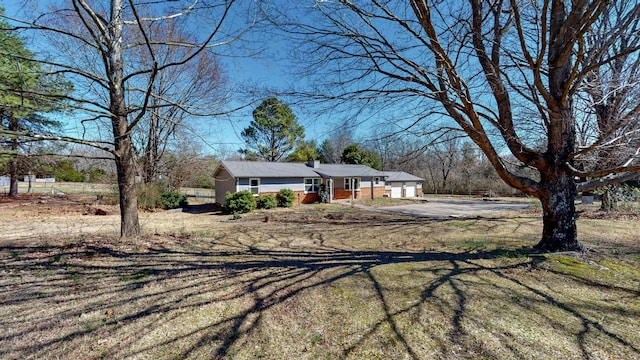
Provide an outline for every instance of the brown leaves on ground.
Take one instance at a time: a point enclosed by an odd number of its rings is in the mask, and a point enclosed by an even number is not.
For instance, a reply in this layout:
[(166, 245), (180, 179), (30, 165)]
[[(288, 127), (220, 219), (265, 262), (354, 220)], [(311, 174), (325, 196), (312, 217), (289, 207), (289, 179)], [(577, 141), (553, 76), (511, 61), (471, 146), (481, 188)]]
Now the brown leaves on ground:
[(90, 195), (54, 195), (32, 194), (19, 194), (17, 198), (12, 198), (5, 195), (0, 197), (0, 210), (11, 208), (22, 216), (33, 217), (56, 215), (76, 215), (80, 214), (89, 215), (105, 215), (114, 213), (116, 211), (115, 207), (103, 205), (97, 206), (93, 204), (96, 196)]
[[(80, 201), (56, 199), (58, 205), (75, 208), (64, 216), (12, 217), (15, 208), (0, 209), (0, 329), (0, 358), (116, 358), (315, 359), (319, 358), (452, 359), (498, 358), (503, 359), (575, 358), (629, 359), (640, 356), (640, 318), (637, 222), (622, 220), (580, 219), (581, 233), (588, 245), (601, 250), (595, 255), (535, 254), (528, 250), (539, 239), (540, 214), (523, 212), (506, 216), (464, 218), (445, 220), (420, 219), (336, 205), (313, 205), (251, 213), (236, 221), (214, 209), (189, 212), (157, 212), (140, 214), (145, 233), (140, 239), (123, 241), (117, 237), (118, 216), (82, 216), (88, 205)], [(19, 207), (24, 214), (38, 215), (41, 207), (51, 205), (32, 201)]]
[(586, 211), (579, 214), (580, 218), (589, 219), (612, 220), (621, 220), (636, 221), (640, 219), (640, 215), (636, 212), (622, 211), (603, 211), (599, 210), (597, 211)]

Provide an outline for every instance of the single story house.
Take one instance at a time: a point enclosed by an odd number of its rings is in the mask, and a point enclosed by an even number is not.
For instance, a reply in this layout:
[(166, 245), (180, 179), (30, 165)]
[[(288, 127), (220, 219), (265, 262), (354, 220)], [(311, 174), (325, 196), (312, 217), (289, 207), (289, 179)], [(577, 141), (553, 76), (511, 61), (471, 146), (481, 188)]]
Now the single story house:
[(385, 171), (384, 173), (386, 178), (385, 183), (387, 191), (387, 196), (394, 198), (408, 198), (421, 196), (423, 179), (405, 172), (393, 172)]
[(320, 199), (319, 192), (323, 190), (327, 193), (327, 201), (355, 198), (380, 198), (385, 196), (385, 173), (363, 165), (333, 164), (322, 164), (316, 159), (306, 164), (300, 163), (267, 162), (251, 161), (221, 161), (214, 172), (216, 201), (222, 205), (226, 202), (225, 197), (227, 192), (231, 193), (248, 190), (257, 195), (268, 194), (276, 194), (282, 189), (291, 189), (298, 197), (297, 203), (311, 203), (316, 202)]

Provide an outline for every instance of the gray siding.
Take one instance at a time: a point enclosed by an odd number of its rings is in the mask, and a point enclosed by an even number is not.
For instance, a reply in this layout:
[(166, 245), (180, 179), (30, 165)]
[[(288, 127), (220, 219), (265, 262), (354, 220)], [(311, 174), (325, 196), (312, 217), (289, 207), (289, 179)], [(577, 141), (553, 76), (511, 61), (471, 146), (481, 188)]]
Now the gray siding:
[(216, 202), (222, 204), (222, 205), (226, 204), (225, 196), (228, 191), (232, 193), (236, 192), (236, 180), (222, 167), (218, 174), (216, 174), (215, 189)]

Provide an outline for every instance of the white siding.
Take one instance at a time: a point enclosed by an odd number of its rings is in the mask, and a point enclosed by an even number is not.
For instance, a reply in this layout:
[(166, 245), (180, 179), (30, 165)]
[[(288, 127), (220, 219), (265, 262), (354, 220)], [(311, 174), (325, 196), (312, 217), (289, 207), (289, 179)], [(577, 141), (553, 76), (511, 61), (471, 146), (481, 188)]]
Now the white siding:
[[(301, 178), (260, 178), (259, 193), (275, 193), (283, 189), (290, 189), (294, 191), (304, 191), (304, 180)], [(250, 190), (248, 178), (244, 178), (239, 180), (238, 191)]]
[(416, 195), (416, 183), (414, 182), (407, 182), (405, 185), (405, 197), (409, 198), (411, 197), (415, 197)]
[(402, 187), (401, 183), (392, 183), (391, 186), (391, 198), (401, 198), (402, 196)]
[[(391, 189), (391, 198), (400, 198), (405, 197), (409, 198), (411, 197), (415, 197), (419, 194), (418, 190), (420, 187), (418, 183), (414, 182), (387, 182), (387, 184)], [(402, 191), (404, 187), (404, 192)]]

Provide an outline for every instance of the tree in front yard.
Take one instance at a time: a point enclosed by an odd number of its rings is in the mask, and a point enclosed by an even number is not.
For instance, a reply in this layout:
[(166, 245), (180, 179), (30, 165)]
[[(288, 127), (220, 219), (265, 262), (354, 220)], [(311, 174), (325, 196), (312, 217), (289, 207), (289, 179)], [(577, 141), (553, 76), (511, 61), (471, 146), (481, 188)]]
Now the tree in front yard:
[[(584, 142), (577, 143), (578, 126), (587, 128), (601, 116), (594, 116), (603, 102), (608, 102), (626, 87), (637, 94), (640, 74), (632, 68), (640, 55), (640, 3), (635, 0), (572, 0), (500, 1), (407, 0), (366, 2), (334, 1), (317, 2), (301, 17), (299, 9), (279, 9), (274, 15), (298, 50), (310, 59), (307, 73), (315, 73), (313, 97), (323, 93), (334, 111), (344, 105), (345, 111), (364, 104), (368, 114), (378, 111), (405, 119), (411, 116), (414, 120), (398, 126), (409, 131), (421, 123), (436, 129), (454, 128), (467, 136), (484, 154), (502, 180), (510, 186), (540, 200), (542, 209), (542, 236), (536, 247), (545, 251), (583, 250), (577, 234), (575, 200), (578, 193), (640, 176), (640, 131), (638, 125), (639, 103), (632, 101), (622, 108), (616, 106), (605, 127), (594, 126)], [(628, 56), (624, 79), (600, 94), (593, 91), (594, 81), (603, 74), (610, 79), (616, 67), (612, 65)], [(507, 159), (511, 156), (532, 172), (531, 176), (515, 171)], [(608, 162), (596, 162), (594, 168), (577, 165), (610, 153)]]
[[(206, 53), (218, 51), (224, 46), (239, 39), (252, 24), (253, 19), (244, 23), (244, 18), (231, 15), (237, 6), (237, 1), (215, 1), (204, 4), (200, 1), (151, 1), (127, 0), (85, 1), (52, 1), (42, 4), (34, 1), (21, 19), (11, 17), (7, 31), (29, 35), (39, 46), (43, 56), (49, 54), (48, 58), (39, 60), (27, 55), (25, 60), (36, 61), (46, 65), (52, 74), (65, 74), (76, 90), (73, 94), (64, 98), (75, 111), (73, 115), (81, 122), (83, 129), (77, 137), (60, 137), (56, 140), (79, 143), (96, 147), (110, 153), (115, 163), (118, 187), (120, 212), (120, 235), (124, 238), (138, 238), (141, 233), (136, 195), (137, 160), (133, 135), (149, 114), (171, 120), (163, 110), (171, 109), (190, 112), (203, 103), (194, 104), (181, 97), (182, 89), (176, 93), (160, 91), (160, 82), (168, 80), (165, 75), (191, 64), (207, 65), (198, 62)], [(191, 29), (193, 36), (183, 36), (184, 32), (169, 29)], [(212, 71), (210, 66), (201, 66), (200, 71)]]

